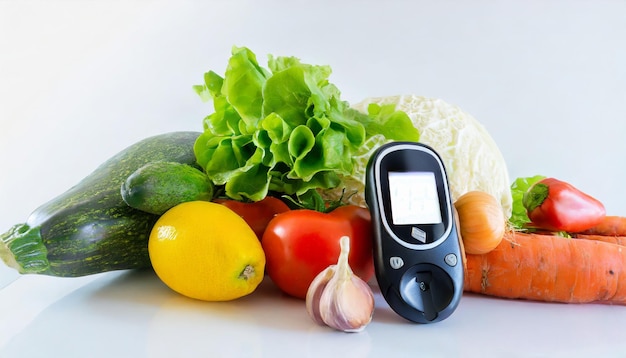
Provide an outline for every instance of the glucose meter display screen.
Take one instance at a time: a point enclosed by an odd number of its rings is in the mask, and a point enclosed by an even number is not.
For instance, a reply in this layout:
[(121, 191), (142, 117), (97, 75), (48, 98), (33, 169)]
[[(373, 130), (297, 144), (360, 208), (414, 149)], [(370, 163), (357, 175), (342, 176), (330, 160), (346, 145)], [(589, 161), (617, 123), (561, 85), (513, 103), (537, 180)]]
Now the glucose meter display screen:
[(392, 220), (394, 225), (438, 224), (442, 222), (439, 199), (434, 172), (388, 172)]

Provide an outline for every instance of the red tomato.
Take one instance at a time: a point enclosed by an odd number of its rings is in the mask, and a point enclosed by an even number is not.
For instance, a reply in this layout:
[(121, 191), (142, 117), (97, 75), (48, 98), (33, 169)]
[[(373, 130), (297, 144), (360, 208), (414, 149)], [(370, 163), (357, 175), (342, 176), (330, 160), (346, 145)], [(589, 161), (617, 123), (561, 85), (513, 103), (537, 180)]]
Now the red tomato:
[(371, 217), (368, 209), (352, 205), (341, 206), (329, 213), (324, 213), (312, 210), (304, 209), (294, 210), (277, 215), (269, 224), (262, 239), (262, 243), (266, 256), (266, 272), (275, 284), (284, 292), (292, 296), (304, 299), (309, 286), (315, 277), (328, 266), (336, 264), (340, 253), (340, 237), (345, 236), (350, 236), (350, 244), (349, 263), (354, 273), (367, 282), (374, 274), (372, 243)]
[(214, 202), (219, 203), (229, 208), (243, 218), (253, 230), (259, 239), (260, 241), (269, 222), (278, 214), (290, 210), (290, 208), (280, 199), (268, 196), (261, 200), (256, 202), (244, 202), (228, 199), (215, 199)]

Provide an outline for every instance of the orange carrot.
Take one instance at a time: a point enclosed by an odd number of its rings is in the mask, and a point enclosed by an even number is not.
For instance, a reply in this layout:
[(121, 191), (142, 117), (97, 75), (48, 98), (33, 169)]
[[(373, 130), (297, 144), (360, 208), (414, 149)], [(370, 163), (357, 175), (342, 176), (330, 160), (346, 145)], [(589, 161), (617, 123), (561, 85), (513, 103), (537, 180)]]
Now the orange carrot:
[(582, 234), (573, 234), (573, 238), (578, 239), (582, 239), (602, 241), (619, 245), (626, 246), (626, 236), (612, 236), (602, 235)]
[(499, 246), (489, 253), (482, 255), (467, 255), (467, 266), (465, 280), (465, 291), (505, 298), (571, 303), (589, 303), (593, 302), (626, 305), (626, 247), (600, 241), (567, 238), (556, 236), (508, 232)]
[(580, 232), (582, 234), (598, 235), (611, 236), (626, 236), (626, 217), (620, 216), (605, 216), (600, 224), (587, 230)]

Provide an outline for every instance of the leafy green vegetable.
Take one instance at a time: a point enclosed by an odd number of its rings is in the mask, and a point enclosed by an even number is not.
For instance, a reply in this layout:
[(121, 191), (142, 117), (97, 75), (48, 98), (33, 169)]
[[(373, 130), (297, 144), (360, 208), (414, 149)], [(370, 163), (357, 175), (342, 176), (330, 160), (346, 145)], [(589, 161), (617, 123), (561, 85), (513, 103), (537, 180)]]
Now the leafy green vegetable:
[(537, 175), (530, 177), (521, 177), (516, 179), (511, 186), (511, 192), (513, 201), (512, 206), (512, 213), (509, 221), (513, 226), (514, 228), (521, 229), (525, 228), (530, 221), (528, 217), (527, 212), (523, 204), (523, 198), (525, 193), (537, 182), (545, 178), (545, 176)]
[(328, 81), (331, 71), (330, 67), (305, 64), (295, 57), (269, 57), (267, 70), (260, 66), (254, 53), (246, 48), (234, 47), (223, 78), (211, 70), (204, 75), (204, 84), (193, 87), (203, 100), (213, 100), (214, 112), (206, 117), (203, 122), (204, 132), (195, 143), (194, 150), (199, 164), (216, 185), (225, 185), (226, 196), (236, 199), (262, 200), (270, 190), (300, 197), (312, 190), (334, 188), (340, 186), (342, 176), (354, 175), (356, 159), (373, 137), (394, 140), (419, 141), (419, 133), (406, 113), (396, 110), (394, 105), (370, 106), (368, 115), (350, 108), (348, 102), (340, 100), (340, 91)]

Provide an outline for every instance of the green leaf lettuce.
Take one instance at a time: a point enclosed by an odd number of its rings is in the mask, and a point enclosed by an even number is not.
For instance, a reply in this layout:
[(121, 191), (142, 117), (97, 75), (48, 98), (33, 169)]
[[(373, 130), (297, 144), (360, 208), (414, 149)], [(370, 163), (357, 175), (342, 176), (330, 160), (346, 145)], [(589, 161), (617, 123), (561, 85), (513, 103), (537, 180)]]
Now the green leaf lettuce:
[(524, 229), (530, 223), (530, 219), (528, 217), (526, 209), (523, 204), (523, 198), (525, 193), (536, 183), (545, 178), (545, 176), (540, 175), (536, 175), (531, 177), (519, 177), (511, 184), (511, 192), (513, 201), (512, 206), (512, 213), (509, 221), (516, 229)]
[(371, 105), (367, 115), (350, 108), (348, 102), (340, 100), (340, 90), (328, 80), (331, 73), (330, 67), (305, 64), (295, 57), (269, 57), (267, 70), (260, 66), (254, 53), (246, 48), (234, 47), (223, 78), (211, 70), (204, 75), (204, 84), (193, 87), (203, 100), (212, 100), (214, 111), (203, 120), (204, 133), (197, 139), (194, 149), (198, 163), (216, 185), (225, 185), (226, 196), (236, 199), (262, 200), (270, 190), (300, 197), (311, 190), (335, 188), (341, 184), (341, 177), (355, 174), (356, 158), (368, 144), (377, 139), (419, 141), (419, 133), (405, 112), (397, 111), (393, 105)]

